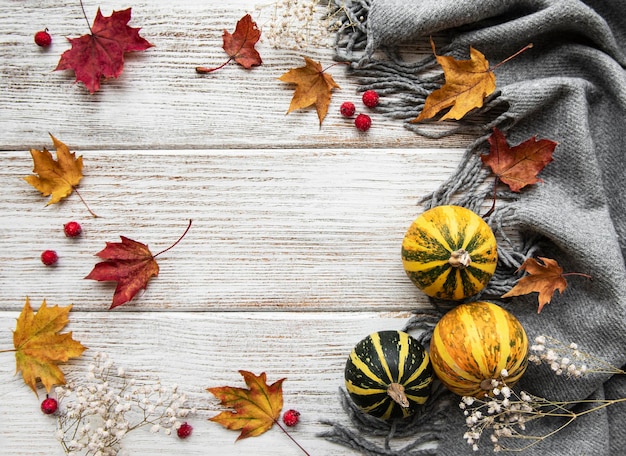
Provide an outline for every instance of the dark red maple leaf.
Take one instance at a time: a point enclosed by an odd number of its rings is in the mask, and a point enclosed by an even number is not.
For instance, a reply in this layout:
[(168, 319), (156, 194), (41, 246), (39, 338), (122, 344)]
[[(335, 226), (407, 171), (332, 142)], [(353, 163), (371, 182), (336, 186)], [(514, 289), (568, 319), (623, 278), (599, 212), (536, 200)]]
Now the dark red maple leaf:
[(158, 275), (159, 267), (155, 259), (159, 255), (169, 250), (179, 243), (191, 227), (191, 219), (187, 228), (181, 237), (172, 245), (159, 253), (152, 255), (147, 245), (122, 236), (121, 243), (113, 243), (107, 242), (105, 248), (96, 254), (105, 261), (96, 264), (93, 269), (85, 278), (100, 281), (116, 281), (117, 285), (110, 310), (128, 302), (141, 290), (146, 288), (150, 279)]
[(248, 70), (253, 66), (258, 66), (262, 64), (262, 60), (259, 53), (254, 47), (261, 35), (261, 31), (250, 15), (247, 14), (237, 22), (236, 28), (234, 34), (229, 33), (226, 29), (223, 33), (223, 48), (230, 58), (224, 63), (216, 68), (196, 67), (197, 73), (207, 73), (212, 72), (224, 67), (232, 60), (234, 60)]
[(514, 192), (519, 192), (524, 186), (543, 181), (536, 176), (543, 168), (553, 160), (552, 155), (557, 143), (548, 139), (537, 140), (533, 137), (515, 146), (510, 147), (504, 134), (495, 127), (492, 134), (489, 138), (490, 152), (486, 155), (481, 155), (481, 160), (492, 169), (501, 182), (505, 183)]
[(120, 235), (122, 243), (113, 243), (107, 242), (105, 248), (96, 254), (107, 261), (97, 263), (93, 269), (85, 278), (101, 281), (118, 281), (110, 309), (114, 308), (128, 302), (141, 290), (146, 288), (148, 281), (159, 273), (159, 266), (146, 245)]
[(154, 46), (139, 35), (140, 29), (127, 26), (131, 18), (131, 8), (121, 11), (113, 11), (112, 15), (104, 18), (99, 7), (94, 22), (90, 28), (91, 34), (87, 34), (77, 38), (67, 38), (72, 47), (63, 53), (55, 70), (74, 70), (77, 81), (83, 82), (89, 91), (93, 93), (99, 90), (101, 78), (116, 78), (122, 73), (124, 64), (124, 52), (141, 51)]

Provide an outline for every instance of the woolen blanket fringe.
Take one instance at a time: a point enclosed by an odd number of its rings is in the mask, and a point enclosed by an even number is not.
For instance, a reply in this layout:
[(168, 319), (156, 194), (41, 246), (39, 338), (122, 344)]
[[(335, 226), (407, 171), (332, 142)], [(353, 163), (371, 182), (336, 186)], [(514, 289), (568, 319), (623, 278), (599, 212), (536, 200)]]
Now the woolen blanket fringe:
[[(496, 275), (478, 298), (497, 302), (520, 319), (531, 341), (538, 335), (546, 334), (566, 343), (576, 342), (581, 349), (620, 369), (626, 362), (626, 173), (626, 0), (367, 0), (335, 1), (344, 10), (343, 26), (337, 33), (336, 60), (351, 62), (349, 73), (360, 82), (360, 90), (376, 89), (382, 97), (377, 111), (402, 122), (417, 134), (438, 137), (461, 132), (475, 136), (456, 172), (441, 187), (420, 201), (424, 209), (443, 204), (458, 204), (479, 212), (486, 198), (490, 198), (489, 171), (483, 166), (479, 155), (488, 151), (487, 139), (495, 125), (505, 133), (512, 146), (534, 136), (559, 142), (552, 162), (541, 173), (544, 182), (515, 193), (499, 189), (496, 210), (488, 219), (498, 238), (499, 261)], [(352, 423), (350, 427), (331, 421), (323, 437), (368, 455), (489, 454), (494, 450), (486, 430), (476, 452), (464, 441), (465, 419), (458, 406), (459, 398), (438, 385), (422, 412), (411, 420), (385, 424), (360, 412), (342, 389), (341, 401)], [(428, 47), (428, 40), (434, 33), (438, 54), (468, 59), (470, 45), (483, 53), (493, 65), (532, 42), (534, 47), (496, 70), (498, 91), (487, 100), (484, 107), (456, 123), (428, 123), (428, 128), (407, 122), (418, 115), (427, 96), (444, 81), (432, 56), (416, 62), (404, 62), (399, 45)], [(622, 403), (582, 416), (557, 433), (541, 441), (522, 454), (595, 455), (626, 454), (626, 405)], [(554, 401), (626, 398), (626, 378), (607, 374), (590, 374), (578, 379), (555, 375), (548, 366), (531, 364), (517, 388)], [(537, 294), (506, 300), (499, 299), (520, 277), (514, 272), (526, 258), (538, 255), (553, 258), (567, 271), (590, 273), (592, 280), (570, 278), (568, 289), (537, 314)], [(416, 314), (404, 327), (427, 345), (433, 327), (451, 303), (433, 302), (433, 311)], [(560, 419), (544, 417), (528, 432), (542, 436), (564, 424)], [(520, 240), (514, 244), (507, 235), (516, 230)]]

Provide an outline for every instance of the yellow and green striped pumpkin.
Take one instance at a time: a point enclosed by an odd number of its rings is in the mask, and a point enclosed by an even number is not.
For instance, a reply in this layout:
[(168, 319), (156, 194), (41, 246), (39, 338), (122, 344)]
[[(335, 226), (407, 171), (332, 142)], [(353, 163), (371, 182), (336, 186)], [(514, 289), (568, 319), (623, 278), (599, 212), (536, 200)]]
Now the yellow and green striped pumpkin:
[(460, 300), (475, 295), (485, 287), (495, 271), (497, 260), (497, 246), (493, 232), (482, 218), (470, 210), (460, 206), (446, 205), (435, 207), (422, 213), (408, 229), (402, 243), (402, 259), (404, 268), (411, 281), (429, 296), (445, 300)]
[[(520, 323), (512, 314), (495, 304), (484, 302), (474, 302), (457, 306), (442, 317), (435, 327), (430, 344), (430, 354), (434, 372), (444, 385), (453, 392), (461, 396), (483, 397), (493, 389), (492, 380), (503, 381), (509, 386), (513, 386), (525, 372), (528, 362), (528, 340), (524, 329)], [(500, 376), (504, 368), (508, 374), (504, 379)]]
[(415, 413), (418, 407), (426, 401), (430, 393), (433, 374), (428, 355), (423, 346), (406, 332), (398, 331), (381, 331), (372, 334), (359, 342), (351, 352), (345, 367), (345, 382), (348, 393), (356, 405), (366, 413), (384, 420), (407, 417)]

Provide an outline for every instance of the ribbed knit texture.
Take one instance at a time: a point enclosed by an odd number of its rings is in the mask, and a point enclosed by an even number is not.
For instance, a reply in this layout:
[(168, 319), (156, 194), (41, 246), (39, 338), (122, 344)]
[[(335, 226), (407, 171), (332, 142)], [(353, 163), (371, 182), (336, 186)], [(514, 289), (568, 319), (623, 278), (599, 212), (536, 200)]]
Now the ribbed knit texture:
[[(581, 349), (621, 369), (626, 363), (626, 77), (626, 0), (361, 0), (352, 2), (348, 10), (355, 24), (362, 17), (361, 25), (341, 29), (338, 34), (337, 59), (353, 62), (349, 73), (360, 81), (362, 90), (377, 89), (381, 95), (380, 112), (404, 122), (418, 116), (427, 95), (442, 83), (439, 75), (432, 75), (433, 58), (410, 64), (403, 61), (396, 51), (398, 44), (427, 44), (431, 33), (448, 41), (437, 53), (467, 59), (470, 45), (485, 54), (492, 66), (532, 42), (534, 47), (496, 70), (497, 91), (479, 112), (456, 124), (464, 132), (474, 132), (477, 139), (467, 152), (458, 170), (442, 187), (422, 201), (425, 208), (453, 202), (476, 210), (489, 195), (482, 184), (489, 173), (478, 156), (488, 151), (486, 140), (494, 125), (506, 132), (509, 143), (515, 145), (533, 136), (558, 141), (553, 160), (539, 175), (545, 182), (525, 188), (520, 194), (500, 190), (496, 211), (488, 220), (498, 235), (500, 259), (497, 274), (481, 297), (504, 306), (521, 321), (531, 341), (543, 333), (567, 343), (576, 342)], [(354, 427), (346, 428), (334, 424), (325, 437), (370, 455), (465, 454), (491, 454), (494, 448), (486, 431), (477, 453), (462, 439), (467, 428), (456, 397), (439, 390), (416, 423), (398, 423), (379, 429), (378, 434), (388, 432), (386, 444), (372, 444), (373, 431), (346, 399), (345, 407), (353, 417)], [(581, 417), (558, 433), (542, 441), (523, 454), (544, 455), (626, 455), (626, 407), (623, 403)], [(546, 365), (530, 366), (517, 388), (551, 400), (575, 400), (626, 397), (626, 378), (601, 373), (577, 378), (554, 375)], [(537, 294), (504, 300), (498, 299), (520, 276), (513, 273), (525, 258), (538, 255), (556, 259), (564, 270), (589, 273), (594, 279), (568, 278), (569, 286), (537, 315)], [(406, 327), (420, 328), (426, 341), (436, 318), (445, 310), (438, 302), (430, 315), (417, 315)], [(542, 418), (531, 431), (543, 434), (563, 423), (552, 418)], [(404, 435), (415, 435), (414, 445), (403, 449), (394, 446), (393, 437), (400, 429)], [(508, 243), (505, 229), (519, 231), (522, 243)], [(405, 123), (418, 134), (424, 133), (419, 125)], [(441, 135), (453, 133), (455, 128), (444, 127)]]

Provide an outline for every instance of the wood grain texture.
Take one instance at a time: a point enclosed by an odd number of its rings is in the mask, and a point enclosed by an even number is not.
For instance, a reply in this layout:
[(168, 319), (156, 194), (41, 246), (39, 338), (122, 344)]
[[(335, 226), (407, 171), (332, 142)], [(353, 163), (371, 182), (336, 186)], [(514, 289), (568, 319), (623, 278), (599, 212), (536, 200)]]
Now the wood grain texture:
[[(407, 131), (402, 124), (370, 110), (374, 126), (364, 135), (338, 114), (342, 101), (351, 100), (363, 111), (357, 85), (341, 64), (328, 69), (342, 88), (334, 93), (328, 116), (320, 128), (314, 108), (285, 115), (295, 88), (276, 79), (288, 69), (303, 65), (303, 54), (330, 66), (333, 50), (320, 41), (301, 51), (272, 49), (264, 37), (257, 47), (265, 63), (249, 71), (232, 63), (213, 75), (197, 75), (197, 65), (217, 66), (228, 58), (221, 47), (224, 28), (233, 32), (236, 21), (249, 12), (262, 28), (268, 24), (273, 3), (253, 0), (216, 1), (156, 0), (84, 2), (91, 22), (99, 5), (104, 15), (132, 6), (131, 27), (141, 27), (141, 35), (156, 46), (144, 52), (128, 54), (121, 78), (104, 81), (100, 91), (92, 95), (67, 72), (53, 71), (69, 43), (64, 39), (89, 33), (78, 0), (0, 1), (0, 190), (0, 349), (9, 348), (16, 319), (27, 295), (36, 309), (44, 298), (51, 305), (74, 305), (68, 329), (91, 350), (62, 368), (67, 375), (81, 378), (95, 351), (106, 351), (116, 363), (143, 382), (159, 378), (166, 384), (177, 383), (198, 410), (192, 438), (184, 441), (142, 430), (129, 434), (123, 444), (132, 455), (176, 454), (197, 455), (296, 455), (299, 450), (276, 428), (260, 437), (234, 443), (237, 435), (205, 420), (220, 409), (205, 387), (243, 384), (238, 369), (267, 373), (270, 382), (285, 377), (285, 407), (299, 409), (302, 421), (293, 434), (312, 455), (347, 455), (353, 452), (318, 438), (323, 418), (349, 424), (338, 400), (345, 361), (353, 345), (373, 331), (402, 328), (413, 310), (430, 306), (425, 296), (406, 278), (400, 259), (401, 239), (419, 212), (418, 198), (435, 189), (453, 172), (470, 137), (460, 136), (431, 141)], [(38, 400), (15, 373), (13, 355), (0, 353), (0, 455), (22, 456), (64, 454), (54, 438), (54, 420), (40, 413)], [(123, 235), (147, 244), (154, 254), (173, 243), (183, 232), (190, 218), (193, 228), (179, 245), (159, 258), (160, 274), (130, 303), (108, 313), (115, 284), (83, 280), (98, 259), (94, 254)], [(47, 200), (21, 178), (32, 173), (31, 148), (52, 147), (48, 131), (84, 158), (86, 168), (78, 190), (100, 218), (91, 218), (75, 194), (58, 205), (45, 206)], [(34, 32), (47, 27), (54, 38), (51, 48), (41, 49), (33, 43)], [(71, 219), (81, 222), (84, 232), (78, 239), (66, 239), (61, 227)], [(61, 256), (56, 268), (43, 267), (39, 254), (50, 247)]]
[[(0, 204), (0, 277), (5, 309), (20, 309), (26, 295), (60, 304), (74, 303), (76, 310), (104, 311), (110, 304), (115, 284), (83, 280), (99, 259), (95, 255), (109, 242), (119, 242), (120, 235), (148, 244), (154, 254), (172, 244), (183, 232), (189, 219), (193, 219), (192, 229), (181, 243), (158, 259), (161, 269), (159, 276), (151, 281), (144, 295), (125, 306), (124, 310), (331, 310), (407, 310), (426, 303), (426, 298), (406, 277), (400, 259), (400, 247), (405, 231), (422, 209), (417, 204), (419, 197), (434, 189), (456, 167), (461, 150), (280, 150), (203, 151), (96, 151), (83, 153), (85, 177), (78, 190), (100, 218), (91, 218), (76, 194), (57, 205), (45, 206), (47, 200), (21, 178), (32, 172), (32, 160), (27, 152), (4, 152), (0, 180), (5, 196)], [(73, 218), (80, 221), (84, 230), (80, 238), (70, 240), (63, 235), (62, 225)], [(61, 257), (57, 266), (46, 269), (38, 258), (44, 249), (55, 249)]]
[[(349, 121), (339, 116), (339, 108), (344, 99), (360, 104), (355, 82), (347, 77), (345, 67), (341, 64), (329, 70), (342, 89), (335, 91), (327, 118), (320, 129), (314, 108), (285, 115), (295, 86), (280, 82), (277, 78), (290, 68), (304, 65), (303, 55), (322, 61), (324, 67), (333, 63), (331, 47), (312, 47), (299, 51), (272, 49), (264, 38), (257, 47), (265, 63), (249, 71), (233, 63), (210, 75), (197, 75), (194, 68), (199, 65), (216, 66), (228, 59), (221, 47), (223, 30), (234, 31), (235, 22), (249, 11), (261, 27), (270, 20), (272, 9), (271, 2), (259, 10), (254, 10), (262, 1), (240, 0), (227, 2), (183, 0), (174, 3), (164, 0), (139, 1), (132, 4), (131, 26), (141, 27), (141, 35), (155, 45), (147, 51), (127, 54), (125, 68), (120, 78), (105, 81), (100, 91), (91, 95), (82, 84), (75, 84), (72, 71), (54, 71), (60, 56), (69, 46), (64, 37), (77, 37), (89, 32), (77, 1), (57, 1), (27, 2), (3, 0), (0, 27), (0, 121), (2, 125), (2, 146), (5, 150), (30, 148), (48, 131), (79, 149), (166, 149), (316, 147), (464, 147), (470, 139), (464, 137), (452, 137), (442, 141), (426, 140), (404, 129), (402, 123), (387, 119), (373, 111), (373, 126), (367, 135), (360, 134)], [(54, 43), (46, 50), (32, 44), (34, 32), (45, 27), (49, 28)], [(128, 2), (107, 1), (99, 3), (104, 15), (129, 7)], [(86, 4), (87, 15), (92, 22), (96, 9), (95, 4)]]
[[(338, 390), (343, 384), (343, 371), (349, 352), (358, 341), (374, 331), (401, 328), (409, 317), (407, 313), (326, 312), (306, 313), (240, 313), (99, 313), (71, 311), (69, 328), (75, 337), (89, 347), (83, 357), (64, 366), (67, 375), (76, 378), (84, 376), (95, 351), (106, 352), (114, 362), (139, 382), (152, 383), (158, 379), (165, 385), (177, 384), (199, 411), (189, 421), (194, 427), (193, 437), (181, 443), (176, 437), (149, 434), (148, 428), (134, 431), (124, 439), (126, 449), (132, 454), (173, 454), (206, 455), (207, 444), (219, 455), (253, 454), (258, 455), (296, 455), (299, 450), (276, 428), (261, 437), (234, 442), (238, 434), (206, 420), (220, 411), (219, 402), (204, 388), (227, 385), (245, 387), (237, 370), (244, 369), (256, 373), (266, 372), (270, 383), (286, 376), (284, 386), (284, 409), (297, 408), (301, 413), (301, 423), (293, 430), (294, 436), (313, 455), (348, 455), (349, 451), (315, 436), (327, 428), (319, 420), (330, 419), (349, 425), (338, 400)], [(2, 354), (4, 360), (0, 365), (0, 416), (5, 417), (0, 432), (1, 454), (16, 456), (25, 455), (60, 455), (63, 451), (54, 439), (55, 419), (38, 412), (39, 401), (14, 372), (12, 354)], [(0, 334), (3, 341), (11, 340), (9, 328), (13, 326), (19, 312), (0, 312)]]

